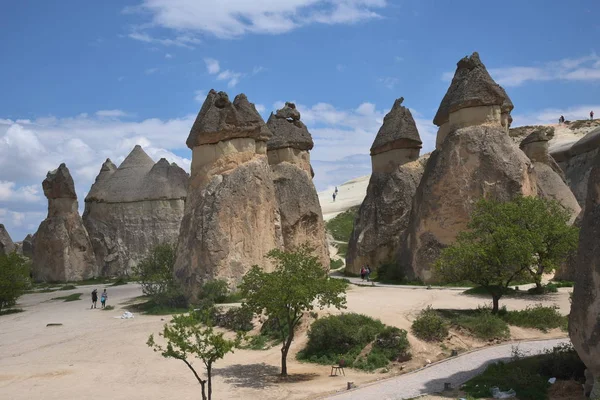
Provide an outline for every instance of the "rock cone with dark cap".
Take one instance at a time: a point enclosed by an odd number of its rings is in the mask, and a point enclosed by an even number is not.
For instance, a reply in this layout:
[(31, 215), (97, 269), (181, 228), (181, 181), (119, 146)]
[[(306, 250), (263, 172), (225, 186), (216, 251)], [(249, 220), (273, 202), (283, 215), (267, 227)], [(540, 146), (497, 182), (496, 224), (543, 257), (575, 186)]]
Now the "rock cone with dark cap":
[(475, 52), (473, 55), (460, 61), (448, 92), (442, 101), (434, 122), (441, 127), (438, 136), (438, 147), (431, 155), (414, 198), (407, 236), (399, 257), (399, 267), (402, 273), (426, 281), (435, 281), (432, 267), (442, 248), (453, 243), (458, 232), (465, 230), (475, 203), (482, 198), (494, 198), (500, 200), (508, 200), (518, 195), (537, 195), (537, 186), (531, 162), (509, 137), (507, 131), (512, 103), (502, 88), (491, 79)]
[(512, 121), (510, 113), (514, 107), (510, 99), (502, 87), (493, 80), (479, 57), (479, 53), (475, 52), (470, 56), (462, 59), (457, 63), (457, 69), (450, 86), (442, 101), (433, 121), (439, 128), (435, 147), (439, 149), (448, 133), (460, 127), (490, 124), (495, 124), (498, 119), (507, 131)]
[(278, 206), (271, 172), (267, 161), (266, 142), (272, 135), (253, 105), (242, 93), (231, 102), (225, 93), (211, 90), (208, 95), (192, 128), (186, 143), (192, 150), (192, 164), (186, 204), (179, 237), (178, 254), (175, 266), (175, 277), (181, 284), (188, 299), (196, 299), (199, 287), (203, 282), (213, 279), (224, 279), (234, 287), (253, 264), (271, 268), (264, 256), (274, 248), (281, 248), (282, 242)]
[(587, 195), (579, 238), (579, 245), (575, 270), (575, 283), (572, 304), (569, 319), (569, 332), (571, 340), (581, 359), (595, 378), (595, 382), (590, 399), (600, 399), (600, 260), (600, 157), (597, 156), (589, 176)]
[(97, 270), (91, 242), (78, 211), (78, 204), (73, 180), (68, 169), (65, 164), (61, 164), (57, 170), (49, 172), (42, 184), (45, 195), (48, 199), (48, 216), (40, 225), (34, 237), (33, 270), (34, 279), (38, 281), (76, 281), (90, 278), (96, 276)]
[(306, 243), (312, 247), (324, 267), (328, 269), (330, 261), (322, 213), (317, 193), (312, 180), (309, 151), (313, 146), (312, 138), (307, 128), (300, 120), (300, 114), (293, 103), (286, 103), (285, 107), (270, 116), (267, 125), (273, 135), (267, 143), (267, 149), (268, 159), (272, 172), (281, 220), (281, 224), (284, 246), (287, 251)]
[(176, 164), (171, 164), (164, 158), (155, 163), (138, 144), (125, 159), (118, 168), (108, 158), (102, 166), (100, 172), (86, 197), (83, 219), (93, 244), (98, 265), (103, 276), (126, 275), (155, 246), (162, 243), (176, 243), (178, 236), (185, 202), (188, 174)]
[(386, 116), (371, 148), (372, 172), (366, 196), (360, 207), (349, 243), (346, 259), (346, 267), (349, 272), (358, 274), (363, 266), (368, 265), (372, 270), (384, 264), (394, 264), (401, 244), (403, 235), (408, 225), (413, 198), (423, 173), (427, 157), (417, 160), (422, 143), (414, 120), (409, 110), (402, 105), (404, 98), (396, 100), (391, 110)]
[(571, 215), (571, 224), (579, 214), (581, 210), (577, 200), (564, 180), (564, 174), (554, 159), (548, 153), (548, 142), (554, 134), (552, 127), (539, 127), (530, 134), (521, 142), (520, 147), (532, 162), (536, 176), (538, 196), (551, 200), (557, 200)]
[(0, 255), (6, 255), (13, 252), (15, 249), (15, 245), (10, 236), (8, 232), (3, 224), (0, 224)]

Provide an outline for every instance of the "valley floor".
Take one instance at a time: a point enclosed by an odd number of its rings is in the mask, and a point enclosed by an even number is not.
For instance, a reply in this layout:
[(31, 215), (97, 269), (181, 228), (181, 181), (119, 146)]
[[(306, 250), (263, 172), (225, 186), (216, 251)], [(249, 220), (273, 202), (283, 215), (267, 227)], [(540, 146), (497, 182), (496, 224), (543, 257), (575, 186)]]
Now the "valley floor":
[[(200, 399), (200, 388), (191, 373), (181, 361), (164, 359), (145, 345), (150, 333), (157, 334), (170, 317), (139, 315), (132, 319), (118, 319), (127, 307), (125, 303), (142, 294), (140, 287), (134, 283), (122, 286), (108, 287), (109, 304), (116, 306), (112, 311), (90, 310), (89, 294), (94, 287), (102, 291), (103, 286), (83, 286), (71, 291), (23, 295), (18, 305), (24, 312), (0, 317), (0, 398), (13, 400), (28, 399), (62, 400), (87, 398), (132, 399)], [(345, 389), (346, 382), (352, 381), (358, 386), (422, 367), (429, 361), (434, 362), (448, 357), (451, 349), (469, 350), (493, 344), (479, 341), (455, 332), (442, 346), (420, 341), (409, 333), (413, 357), (409, 362), (392, 366), (387, 373), (368, 373), (346, 368), (346, 377), (329, 377), (330, 367), (295, 361), (295, 354), (305, 346), (307, 328), (303, 327), (292, 346), (287, 369), (294, 375), (284, 382), (278, 379), (280, 351), (277, 347), (262, 351), (239, 350), (215, 364), (214, 399), (259, 399), (263, 400), (319, 398)], [(348, 292), (348, 311), (362, 313), (379, 319), (383, 322), (410, 331), (411, 322), (420, 310), (430, 305), (435, 308), (472, 309), (490, 302), (485, 298), (467, 296), (456, 290), (394, 287), (359, 287), (351, 285)], [(558, 306), (563, 314), (569, 313), (568, 289), (564, 288), (557, 293), (540, 297), (503, 299), (501, 304), (512, 310), (540, 303)], [(535, 330), (511, 327), (511, 340), (547, 339), (565, 337), (566, 332), (555, 330), (545, 333)], [(82, 300), (70, 302), (54, 301), (49, 299), (82, 291)], [(335, 310), (323, 310), (320, 315), (339, 313)], [(50, 323), (59, 323), (63, 326), (46, 327)]]

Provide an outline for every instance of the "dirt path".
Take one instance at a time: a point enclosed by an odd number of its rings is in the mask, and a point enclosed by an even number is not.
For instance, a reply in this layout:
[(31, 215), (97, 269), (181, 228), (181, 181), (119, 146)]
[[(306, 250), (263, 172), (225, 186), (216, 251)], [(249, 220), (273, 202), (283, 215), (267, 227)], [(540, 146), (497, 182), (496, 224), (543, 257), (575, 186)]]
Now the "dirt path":
[[(396, 400), (413, 398), (421, 395), (441, 392), (444, 388), (444, 383), (451, 383), (453, 388), (457, 387), (483, 371), (490, 363), (510, 359), (514, 343), (477, 350), (430, 366), (418, 371), (372, 384), (350, 391), (328, 397), (337, 400), (351, 399), (370, 400)], [(538, 354), (559, 344), (569, 343), (569, 339), (555, 339), (538, 341), (522, 342), (518, 344), (519, 350), (530, 355)]]

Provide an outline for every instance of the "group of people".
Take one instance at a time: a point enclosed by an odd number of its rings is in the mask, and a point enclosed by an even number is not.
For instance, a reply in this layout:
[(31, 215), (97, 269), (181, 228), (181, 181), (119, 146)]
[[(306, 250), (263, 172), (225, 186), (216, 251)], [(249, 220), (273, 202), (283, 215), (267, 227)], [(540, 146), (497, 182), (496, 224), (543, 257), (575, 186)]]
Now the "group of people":
[[(97, 289), (94, 289), (91, 294), (92, 300), (92, 302), (91, 309), (95, 309), (97, 304), (98, 296)], [(106, 289), (102, 292), (100, 300), (101, 300), (101, 308), (105, 308), (106, 304), (106, 301), (108, 297)]]
[(370, 268), (367, 264), (366, 266), (361, 267), (360, 274), (362, 280), (364, 281), (366, 279), (368, 283), (370, 280), (371, 269)]
[[(559, 118), (559, 124), (561, 124), (565, 123), (565, 119), (563, 115), (562, 114)], [(594, 116), (594, 112), (593, 110), (589, 112), (590, 120), (592, 120), (593, 122)]]
[(337, 186), (336, 186), (332, 196), (333, 198), (333, 202), (335, 202), (338, 192), (338, 190)]

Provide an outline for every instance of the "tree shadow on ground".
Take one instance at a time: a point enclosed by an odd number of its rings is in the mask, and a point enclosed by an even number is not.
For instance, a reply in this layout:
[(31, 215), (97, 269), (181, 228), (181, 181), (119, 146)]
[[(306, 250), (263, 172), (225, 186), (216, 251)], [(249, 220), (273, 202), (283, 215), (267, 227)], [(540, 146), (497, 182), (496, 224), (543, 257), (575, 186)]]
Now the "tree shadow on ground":
[(308, 381), (315, 378), (319, 375), (313, 373), (299, 374), (291, 374), (286, 377), (280, 377), (280, 368), (275, 366), (260, 363), (256, 364), (242, 365), (238, 364), (223, 368), (215, 369), (212, 375), (223, 377), (226, 383), (239, 387), (261, 389), (278, 384), (293, 383)]

